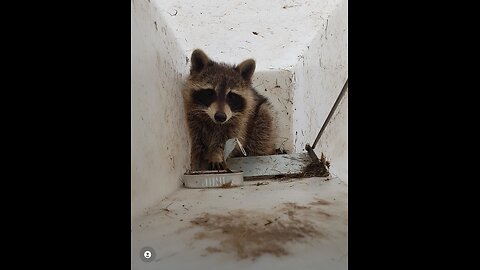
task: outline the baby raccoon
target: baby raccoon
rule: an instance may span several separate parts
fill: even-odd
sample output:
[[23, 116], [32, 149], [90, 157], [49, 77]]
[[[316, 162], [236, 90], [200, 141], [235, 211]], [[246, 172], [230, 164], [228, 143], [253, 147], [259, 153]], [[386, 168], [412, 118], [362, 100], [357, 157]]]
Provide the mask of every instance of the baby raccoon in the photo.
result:
[[[192, 143], [191, 152], [191, 170], [214, 170], [227, 169], [223, 159], [223, 150], [225, 142], [230, 138], [237, 137], [249, 156], [274, 154], [273, 131], [273, 121], [270, 102], [252, 87], [251, 79], [255, 69], [255, 61], [251, 59], [246, 60], [238, 65], [231, 66], [224, 63], [218, 63], [213, 61], [202, 51], [198, 49], [192, 52], [190, 75], [184, 87], [183, 94], [185, 109]], [[237, 146], [231, 156], [240, 156], [241, 154]]]

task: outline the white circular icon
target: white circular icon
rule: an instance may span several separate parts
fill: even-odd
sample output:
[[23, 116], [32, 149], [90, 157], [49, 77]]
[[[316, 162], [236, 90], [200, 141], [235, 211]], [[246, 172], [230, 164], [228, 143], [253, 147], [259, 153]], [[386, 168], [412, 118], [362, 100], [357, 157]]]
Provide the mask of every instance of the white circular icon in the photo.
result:
[[154, 249], [151, 247], [144, 247], [140, 250], [139, 255], [140, 259], [144, 262], [149, 263], [154, 261], [156, 256], [156, 254], [155, 249]]

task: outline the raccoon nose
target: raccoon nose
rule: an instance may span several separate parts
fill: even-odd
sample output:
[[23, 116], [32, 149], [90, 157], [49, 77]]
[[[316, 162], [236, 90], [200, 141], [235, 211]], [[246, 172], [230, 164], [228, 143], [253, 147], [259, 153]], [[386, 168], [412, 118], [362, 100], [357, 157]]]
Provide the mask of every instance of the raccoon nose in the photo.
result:
[[226, 114], [223, 112], [218, 112], [216, 113], [215, 113], [214, 117], [216, 121], [221, 123], [225, 121], [227, 118]]

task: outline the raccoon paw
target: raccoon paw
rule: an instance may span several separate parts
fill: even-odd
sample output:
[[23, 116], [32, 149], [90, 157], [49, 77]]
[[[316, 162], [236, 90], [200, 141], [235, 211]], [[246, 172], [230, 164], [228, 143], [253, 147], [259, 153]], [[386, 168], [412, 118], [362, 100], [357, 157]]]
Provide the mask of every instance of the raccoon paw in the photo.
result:
[[223, 162], [209, 162], [209, 170], [223, 170], [227, 168], [226, 163], [222, 161]]

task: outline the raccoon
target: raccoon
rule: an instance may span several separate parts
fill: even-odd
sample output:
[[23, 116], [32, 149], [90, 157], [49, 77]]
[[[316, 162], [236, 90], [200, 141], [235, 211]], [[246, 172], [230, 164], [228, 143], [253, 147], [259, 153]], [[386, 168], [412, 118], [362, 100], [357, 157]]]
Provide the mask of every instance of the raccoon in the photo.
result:
[[[256, 67], [254, 59], [248, 59], [237, 65], [230, 65], [213, 61], [201, 49], [195, 49], [191, 56], [191, 63], [190, 74], [183, 90], [184, 105], [191, 139], [191, 170], [215, 170], [228, 169], [223, 159], [223, 150], [225, 142], [230, 138], [237, 137], [249, 156], [268, 155], [274, 154], [274, 137], [272, 107], [267, 98], [259, 94], [252, 86], [251, 79]], [[238, 148], [231, 153], [233, 157], [242, 155]]]

